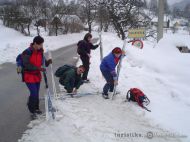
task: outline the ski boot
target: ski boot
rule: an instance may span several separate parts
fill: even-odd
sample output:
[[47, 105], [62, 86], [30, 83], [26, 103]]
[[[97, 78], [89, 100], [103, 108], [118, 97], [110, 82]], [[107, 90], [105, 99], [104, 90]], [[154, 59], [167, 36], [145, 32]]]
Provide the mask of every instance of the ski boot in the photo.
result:
[[105, 99], [109, 99], [109, 98], [108, 94], [102, 93], [102, 97]]

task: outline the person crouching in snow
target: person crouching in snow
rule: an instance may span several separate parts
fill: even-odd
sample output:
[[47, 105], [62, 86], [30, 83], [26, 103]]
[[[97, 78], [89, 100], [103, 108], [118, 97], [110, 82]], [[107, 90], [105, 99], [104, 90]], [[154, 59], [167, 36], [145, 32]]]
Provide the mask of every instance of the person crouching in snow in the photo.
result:
[[112, 52], [105, 57], [103, 59], [100, 66], [100, 71], [101, 69], [102, 74], [106, 81], [106, 83], [103, 88], [103, 92], [102, 94], [105, 99], [109, 99], [108, 92], [109, 90], [109, 92], [113, 92], [114, 88], [114, 85], [118, 85], [118, 79], [117, 74], [115, 69], [120, 59], [122, 54], [122, 50], [118, 47], [117, 47], [113, 49]]
[[85, 67], [82, 65], [76, 68], [75, 66], [74, 68], [72, 67], [66, 70], [63, 74], [59, 81], [60, 84], [64, 86], [65, 90], [72, 95], [76, 95], [77, 93], [77, 89], [79, 89], [79, 87], [83, 84], [82, 75], [85, 71]]
[[40, 114], [42, 113], [40, 109], [39, 108], [39, 94], [41, 78], [41, 72], [43, 72], [46, 70], [42, 66], [45, 60], [45, 65], [48, 66], [52, 63], [52, 59], [46, 60], [43, 54], [44, 54], [43, 47], [44, 40], [41, 36], [37, 36], [33, 39], [33, 43], [31, 43], [30, 47], [24, 51], [23, 51], [22, 55], [23, 65], [24, 66], [23, 70], [23, 80], [28, 88], [30, 92], [30, 94], [27, 105], [29, 110], [32, 115]]

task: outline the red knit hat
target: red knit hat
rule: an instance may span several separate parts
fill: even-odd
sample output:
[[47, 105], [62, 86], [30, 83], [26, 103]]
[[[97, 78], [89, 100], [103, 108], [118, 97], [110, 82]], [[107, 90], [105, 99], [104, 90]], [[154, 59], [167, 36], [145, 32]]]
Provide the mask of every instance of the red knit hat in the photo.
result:
[[122, 52], [121, 48], [117, 47], [113, 49], [112, 52], [113, 53], [117, 54], [121, 54]]

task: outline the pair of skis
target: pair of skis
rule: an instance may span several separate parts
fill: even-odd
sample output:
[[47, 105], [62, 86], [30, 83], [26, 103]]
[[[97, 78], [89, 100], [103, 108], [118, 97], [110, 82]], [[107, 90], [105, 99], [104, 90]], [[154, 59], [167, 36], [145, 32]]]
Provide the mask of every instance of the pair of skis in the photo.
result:
[[[45, 71], [44, 70], [43, 74], [45, 85], [46, 90], [45, 99], [45, 104], [46, 116], [46, 120], [55, 119], [55, 114], [56, 110], [54, 106], [53, 105], [52, 101], [52, 97], [49, 87], [47, 76], [47, 72]], [[54, 76], [52, 76], [53, 94], [54, 93], [56, 93], [55, 84], [54, 82], [53, 84], [54, 78]], [[53, 59], [51, 58], [51, 54], [49, 51], [49, 58]], [[52, 67], [52, 63], [50, 66], [51, 66], [51, 72], [53, 73]], [[45, 69], [45, 60], [43, 66]]]

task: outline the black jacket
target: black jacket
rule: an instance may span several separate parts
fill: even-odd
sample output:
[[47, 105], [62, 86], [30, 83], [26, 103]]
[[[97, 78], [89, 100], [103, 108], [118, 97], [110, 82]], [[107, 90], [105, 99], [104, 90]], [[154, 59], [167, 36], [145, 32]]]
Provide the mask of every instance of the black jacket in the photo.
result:
[[97, 48], [98, 48], [99, 45], [93, 45], [93, 44], [86, 41], [86, 40], [83, 40], [79, 41], [77, 45], [78, 47], [77, 51], [80, 56], [84, 57], [88, 57], [88, 53], [89, 55], [91, 53], [91, 49], [94, 50]]

